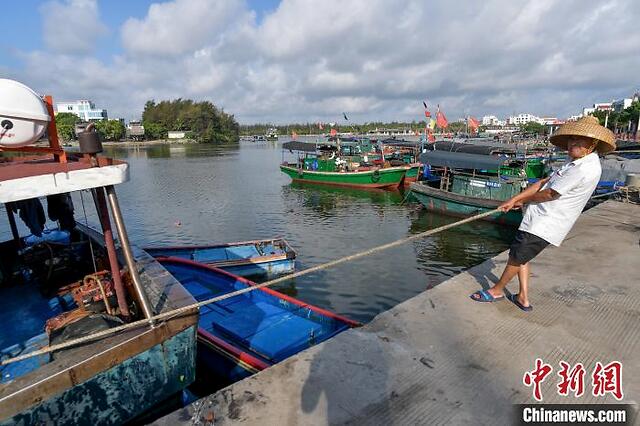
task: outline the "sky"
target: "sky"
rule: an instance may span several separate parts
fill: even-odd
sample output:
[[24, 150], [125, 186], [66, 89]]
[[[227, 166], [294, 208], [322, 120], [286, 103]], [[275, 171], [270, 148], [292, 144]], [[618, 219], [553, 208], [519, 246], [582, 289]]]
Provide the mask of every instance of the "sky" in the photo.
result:
[[0, 77], [18, 80], [41, 94], [52, 94], [55, 100], [91, 99], [98, 107], [107, 109], [110, 118], [139, 119], [146, 101], [178, 99], [209, 100], [243, 123], [341, 122], [344, 111], [352, 122], [422, 120], [424, 100], [432, 111], [438, 104], [450, 120], [465, 116], [495, 115], [499, 117], [522, 113], [563, 118], [579, 113], [583, 107], [629, 96], [640, 89], [640, 8], [635, 0], [461, 0], [457, 1], [403, 0], [180, 0], [165, 1], [134, 0], [23, 0], [6, 2], [0, 15]]

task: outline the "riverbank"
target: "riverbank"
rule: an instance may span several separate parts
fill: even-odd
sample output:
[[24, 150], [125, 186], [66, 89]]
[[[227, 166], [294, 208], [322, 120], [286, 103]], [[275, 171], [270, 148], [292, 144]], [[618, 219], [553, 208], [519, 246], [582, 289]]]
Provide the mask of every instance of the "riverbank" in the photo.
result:
[[[469, 294], [496, 281], [507, 259], [505, 252], [377, 316], [364, 327], [348, 331], [241, 382], [228, 387], [158, 421], [162, 425], [213, 421], [217, 424], [374, 424], [513, 424], [513, 404], [533, 402], [532, 389], [523, 384], [523, 373], [535, 369], [536, 357], [553, 366], [553, 371], [541, 388], [545, 403], [614, 403], [614, 396], [592, 396], [591, 376], [596, 361], [606, 365], [613, 360], [622, 362], [623, 402], [634, 403], [640, 398], [640, 377], [633, 372], [640, 371], [640, 330], [637, 326], [640, 309], [637, 260], [640, 256], [640, 206], [608, 201], [583, 214], [561, 248], [547, 248], [533, 263], [530, 295], [534, 310], [526, 314], [507, 300], [486, 305], [469, 300]], [[560, 360], [573, 365], [579, 362], [585, 365], [585, 394], [580, 398], [559, 395], [556, 390]]]

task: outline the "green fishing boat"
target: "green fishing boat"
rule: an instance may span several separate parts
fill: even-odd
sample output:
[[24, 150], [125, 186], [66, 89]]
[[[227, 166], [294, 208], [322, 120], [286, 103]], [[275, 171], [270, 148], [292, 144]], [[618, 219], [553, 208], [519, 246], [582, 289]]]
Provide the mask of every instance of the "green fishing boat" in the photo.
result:
[[392, 165], [383, 157], [371, 160], [368, 155], [357, 152], [350, 152], [351, 155], [344, 155], [344, 149], [348, 147], [350, 151], [354, 147], [347, 145], [324, 143], [316, 144], [292, 141], [283, 144], [283, 149], [298, 153], [297, 162], [283, 162], [280, 167], [281, 171], [291, 177], [294, 182], [301, 182], [349, 187], [366, 188], [383, 188], [387, 189], [396, 188], [404, 184], [406, 178], [415, 180], [419, 173], [419, 163], [410, 164]]
[[350, 187], [383, 188], [397, 188], [401, 183], [406, 173], [412, 168], [408, 166], [381, 168], [374, 168], [364, 171], [338, 171], [334, 172], [309, 170], [290, 164], [283, 164], [279, 167], [284, 173], [291, 177], [294, 182], [307, 182], [311, 183]]
[[[430, 151], [421, 155], [420, 160], [426, 165], [425, 180], [411, 185], [411, 190], [414, 197], [429, 210], [460, 217], [470, 216], [496, 209], [500, 204], [518, 193], [527, 186], [529, 179], [526, 174], [524, 162], [519, 162], [507, 157], [444, 151]], [[518, 226], [522, 218], [522, 211], [513, 210], [506, 213], [497, 213], [488, 217], [488, 220], [511, 226]], [[513, 175], [504, 175], [500, 173], [506, 166]]]

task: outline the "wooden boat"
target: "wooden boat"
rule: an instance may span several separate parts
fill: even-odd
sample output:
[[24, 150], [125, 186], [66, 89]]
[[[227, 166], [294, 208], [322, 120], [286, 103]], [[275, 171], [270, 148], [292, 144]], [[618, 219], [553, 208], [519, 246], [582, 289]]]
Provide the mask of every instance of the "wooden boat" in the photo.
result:
[[[195, 362], [197, 309], [189, 310], [182, 315], [159, 321], [153, 327], [144, 319], [195, 303], [193, 297], [149, 255], [129, 244], [114, 186], [129, 179], [127, 163], [94, 155], [101, 149], [95, 135], [85, 135], [97, 150], [85, 150], [85, 156], [74, 156], [64, 152], [57, 141], [51, 97], [47, 99], [47, 108], [49, 115], [49, 147], [0, 147], [0, 201], [4, 206], [13, 238], [0, 244], [0, 296], [4, 302], [0, 318], [3, 325], [0, 329], [0, 424], [89, 424], [122, 423], [134, 421], [159, 404], [178, 399], [183, 389], [195, 380]], [[86, 190], [93, 194], [103, 234], [74, 222], [72, 209], [57, 209], [60, 229], [40, 233], [36, 228], [43, 223], [28, 219], [41, 208], [39, 198], [46, 197], [50, 217], [52, 205], [64, 202], [69, 206], [67, 194]], [[44, 351], [45, 347], [121, 326], [138, 320], [145, 324], [51, 352]], [[22, 239], [13, 210], [18, 208], [21, 217], [34, 231], [33, 235]], [[121, 245], [117, 252], [114, 245], [111, 216], [114, 220]], [[32, 153], [30, 157], [11, 156], [15, 151]], [[31, 104], [37, 107], [42, 100], [35, 94]], [[38, 116], [30, 112], [24, 119], [28, 121]], [[38, 355], [16, 360], [15, 356]], [[46, 113], [39, 116], [46, 123]]]
[[[500, 174], [501, 167], [508, 163], [512, 165], [512, 160], [507, 157], [444, 151], [429, 151], [420, 156], [420, 160], [427, 165], [427, 175], [422, 182], [414, 183], [410, 186], [413, 196], [428, 209], [434, 211], [455, 216], [464, 217], [478, 214], [495, 209], [503, 202], [519, 192], [526, 186], [528, 179], [522, 169], [522, 176], [505, 176]], [[518, 210], [513, 210], [506, 213], [497, 213], [485, 219], [511, 226], [518, 226], [522, 218], [522, 212]]]
[[[234, 382], [264, 369], [316, 344], [320, 343], [359, 323], [305, 303], [268, 288], [263, 288], [201, 307], [198, 331], [198, 365], [211, 374], [226, 381]], [[255, 285], [250, 281], [219, 269], [188, 260], [177, 258], [158, 258], [159, 262], [199, 301]]]
[[247, 277], [265, 276], [269, 277], [281, 274], [294, 272], [296, 253], [284, 239], [277, 238], [204, 246], [151, 247], [144, 249], [154, 257], [176, 257], [194, 261], [216, 267], [240, 276]]
[[[324, 143], [320, 145], [295, 141], [283, 143], [283, 150], [298, 151], [299, 157], [296, 163], [283, 162], [280, 167], [281, 171], [288, 175], [296, 182], [304, 182], [337, 186], [364, 188], [383, 188], [392, 189], [401, 186], [406, 178], [408, 183], [416, 179], [420, 165], [418, 163], [405, 165], [391, 166], [382, 158], [377, 161], [372, 158], [370, 163], [367, 154], [359, 155], [357, 150], [351, 145], [330, 144]], [[349, 147], [347, 156], [341, 154]]]

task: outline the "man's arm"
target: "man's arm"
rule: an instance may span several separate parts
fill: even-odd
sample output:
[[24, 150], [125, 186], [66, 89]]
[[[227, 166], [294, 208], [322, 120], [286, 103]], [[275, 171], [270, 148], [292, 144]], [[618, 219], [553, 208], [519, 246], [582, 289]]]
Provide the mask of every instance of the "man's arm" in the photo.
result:
[[541, 190], [542, 187], [550, 178], [545, 178], [536, 182], [520, 193], [505, 202], [497, 208], [505, 212], [506, 212], [514, 208], [520, 208], [525, 203], [536, 202], [536, 203], [554, 200], [559, 197], [560, 194], [549, 188]]

